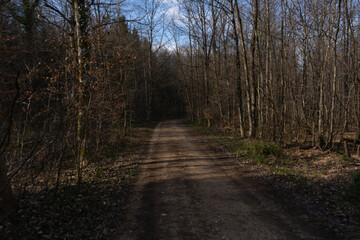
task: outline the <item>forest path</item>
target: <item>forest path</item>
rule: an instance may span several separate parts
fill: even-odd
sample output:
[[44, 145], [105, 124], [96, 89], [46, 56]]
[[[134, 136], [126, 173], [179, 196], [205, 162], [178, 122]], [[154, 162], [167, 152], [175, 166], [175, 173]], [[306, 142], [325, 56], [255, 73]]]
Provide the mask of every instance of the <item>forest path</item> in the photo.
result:
[[306, 214], [294, 210], [285, 205], [281, 199], [272, 193], [272, 188], [246, 175], [246, 170], [240, 168], [238, 164], [229, 157], [221, 153], [217, 153], [193, 133], [192, 129], [181, 121], [163, 121], [156, 127], [150, 146], [148, 157], [142, 164], [138, 179], [127, 207], [128, 216], [126, 222], [119, 231], [118, 239], [335, 239], [335, 236], [308, 221]]

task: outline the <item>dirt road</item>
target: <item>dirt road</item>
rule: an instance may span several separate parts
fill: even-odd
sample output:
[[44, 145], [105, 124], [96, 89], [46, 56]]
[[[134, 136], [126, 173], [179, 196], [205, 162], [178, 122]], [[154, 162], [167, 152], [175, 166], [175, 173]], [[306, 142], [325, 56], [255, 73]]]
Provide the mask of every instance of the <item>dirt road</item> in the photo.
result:
[[273, 194], [273, 190], [268, 186], [253, 178], [248, 177], [245, 172], [231, 157], [215, 152], [197, 136], [193, 132], [191, 128], [179, 121], [168, 121], [160, 123], [156, 128], [150, 146], [148, 158], [144, 161], [140, 171], [139, 177], [127, 207], [127, 221], [118, 237], [120, 239], [336, 239], [336, 237], [310, 221], [305, 214], [289, 208], [282, 199]]

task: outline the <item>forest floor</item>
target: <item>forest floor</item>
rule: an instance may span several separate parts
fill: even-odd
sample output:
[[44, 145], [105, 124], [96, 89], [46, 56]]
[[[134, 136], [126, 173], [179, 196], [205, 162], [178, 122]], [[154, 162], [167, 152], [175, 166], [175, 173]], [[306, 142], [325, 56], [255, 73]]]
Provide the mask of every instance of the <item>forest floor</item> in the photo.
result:
[[341, 152], [324, 151], [314, 148], [307, 144], [290, 144], [282, 147], [278, 144], [255, 140], [243, 139], [233, 134], [214, 131], [202, 126], [197, 123], [193, 123], [193, 127], [211, 147], [217, 151], [223, 152], [235, 157], [238, 164], [254, 178], [271, 185], [272, 189], [288, 204], [306, 213], [306, 217], [310, 218], [314, 221], [321, 222], [329, 229], [333, 230], [337, 239], [360, 239], [360, 159], [356, 156], [347, 159]]
[[106, 141], [101, 144], [95, 156], [91, 156], [92, 160], [84, 169], [82, 183], [77, 186], [76, 167], [64, 167], [57, 191], [55, 182], [46, 180], [46, 178], [41, 176], [20, 195], [20, 208], [14, 213], [5, 218], [0, 218], [0, 239], [9, 240], [65, 239], [69, 240], [90, 239], [104, 239], [117, 229], [123, 220], [124, 212], [123, 207], [127, 200], [130, 188], [136, 178], [139, 163], [147, 154], [147, 145], [152, 133], [151, 128], [140, 127], [131, 129], [126, 137], [119, 135], [118, 129], [111, 129], [107, 131]]
[[[304, 177], [300, 176], [300, 170], [292, 168], [274, 168], [270, 161], [286, 161], [285, 154], [274, 146], [255, 145], [254, 150], [262, 149], [266, 156], [256, 159], [247, 154], [238, 154], [234, 156], [234, 146], [230, 144], [224, 144], [224, 139], [207, 133], [205, 138], [196, 134], [192, 127], [180, 121], [167, 121], [161, 123], [156, 127], [150, 145], [148, 156], [142, 163], [139, 175], [126, 209], [127, 213], [126, 220], [110, 239], [359, 239], [360, 235], [355, 220], [347, 218], [346, 212], [339, 216], [316, 214], [322, 202], [321, 198], [314, 200], [313, 195], [307, 193], [311, 188]], [[333, 204], [331, 199], [326, 204], [328, 211]], [[292, 176], [289, 169], [299, 173]], [[299, 186], [306, 191], [298, 191]], [[340, 212], [340, 208], [336, 207], [335, 211]], [[242, 144], [243, 151], [247, 148]], [[249, 153], [252, 148], [248, 146]]]
[[201, 126], [192, 126], [182, 121], [166, 121], [158, 124], [154, 131], [149, 128], [134, 128], [127, 137], [119, 137], [117, 131], [113, 131], [99, 150], [95, 159], [85, 168], [83, 182], [80, 186], [76, 186], [76, 171], [69, 169], [64, 171], [57, 192], [54, 182], [38, 182], [39, 186], [35, 186], [23, 193], [20, 199], [20, 210], [5, 219], [0, 219], [0, 239], [143, 239], [360, 239], [359, 223], [360, 217], [360, 182], [359, 159], [347, 159], [336, 153], [298, 146], [284, 147], [260, 141], [245, 140], [231, 134], [220, 133]]

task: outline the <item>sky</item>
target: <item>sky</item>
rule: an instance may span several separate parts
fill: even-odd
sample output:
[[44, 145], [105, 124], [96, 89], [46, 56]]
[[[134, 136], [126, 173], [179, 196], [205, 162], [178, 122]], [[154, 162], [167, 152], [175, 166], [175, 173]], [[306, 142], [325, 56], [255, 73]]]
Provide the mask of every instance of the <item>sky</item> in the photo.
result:
[[156, 19], [156, 27], [154, 31], [154, 47], [157, 48], [161, 46], [171, 51], [175, 49], [174, 31], [174, 22], [177, 26], [181, 25], [181, 21], [179, 20], [181, 17], [181, 13], [179, 4], [177, 0], [124, 0], [124, 14], [127, 19], [138, 19], [138, 22], [130, 23], [130, 25], [134, 25], [145, 37], [148, 33], [148, 25], [145, 24], [149, 22], [149, 17], [146, 17], [146, 13], [149, 9], [151, 5], [150, 2], [155, 1], [159, 6], [155, 19]]
[[[155, 19], [157, 23], [154, 32], [154, 40], [153, 44], [155, 48], [163, 47], [171, 51], [175, 50], [176, 44], [174, 38], [174, 23], [178, 29], [182, 25], [181, 18], [182, 14], [178, 0], [102, 0], [100, 1], [114, 4], [110, 7], [116, 12], [119, 6], [120, 11], [128, 21], [129, 28], [136, 28], [143, 37], [147, 37], [148, 31], [148, 24], [149, 20], [146, 13], [149, 11], [149, 7], [153, 1], [159, 5]], [[53, 5], [61, 9], [61, 2], [66, 0], [47, 0]], [[177, 42], [185, 44], [184, 36], [177, 33]]]
[[162, 0], [166, 7], [167, 7], [166, 12], [167, 17], [169, 18], [176, 19], [180, 17], [181, 17], [180, 8], [178, 3], [177, 0]]

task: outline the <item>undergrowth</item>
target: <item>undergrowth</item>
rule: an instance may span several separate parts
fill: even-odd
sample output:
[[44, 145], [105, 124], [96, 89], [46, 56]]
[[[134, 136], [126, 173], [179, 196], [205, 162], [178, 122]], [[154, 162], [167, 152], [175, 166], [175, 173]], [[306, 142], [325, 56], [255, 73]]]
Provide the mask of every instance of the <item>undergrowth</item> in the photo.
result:
[[285, 165], [288, 163], [288, 159], [280, 145], [276, 143], [271, 143], [260, 140], [247, 140], [243, 139], [236, 135], [225, 134], [213, 131], [205, 126], [200, 122], [190, 122], [195, 129], [202, 134], [208, 136], [212, 140], [224, 147], [225, 149], [234, 153], [238, 157], [245, 157], [255, 162], [260, 164], [271, 165]]
[[232, 152], [235, 156], [249, 160], [253, 163], [263, 166], [270, 170], [273, 175], [279, 177], [283, 177], [295, 183], [300, 188], [306, 191], [312, 191], [311, 186], [308, 181], [303, 172], [292, 168], [294, 162], [290, 157], [286, 155], [282, 147], [277, 143], [272, 143], [261, 140], [251, 139], [244, 139], [237, 135], [231, 134], [226, 134], [209, 129], [200, 122], [189, 122], [193, 127], [197, 131], [201, 134], [206, 136], [210, 139], [226, 149], [227, 151]]
[[76, 185], [76, 171], [66, 168], [56, 191], [55, 186], [37, 191], [27, 191], [20, 201], [20, 209], [5, 220], [0, 218], [0, 239], [26, 239], [30, 240], [45, 239], [103, 239], [114, 231], [123, 219], [123, 212], [122, 208], [127, 198], [130, 188], [136, 176], [140, 157], [146, 153], [145, 141], [151, 136], [151, 131], [147, 128], [131, 129], [131, 136], [119, 139], [114, 138], [100, 146], [96, 155], [91, 158], [90, 162], [83, 170], [83, 179], [80, 185]]

